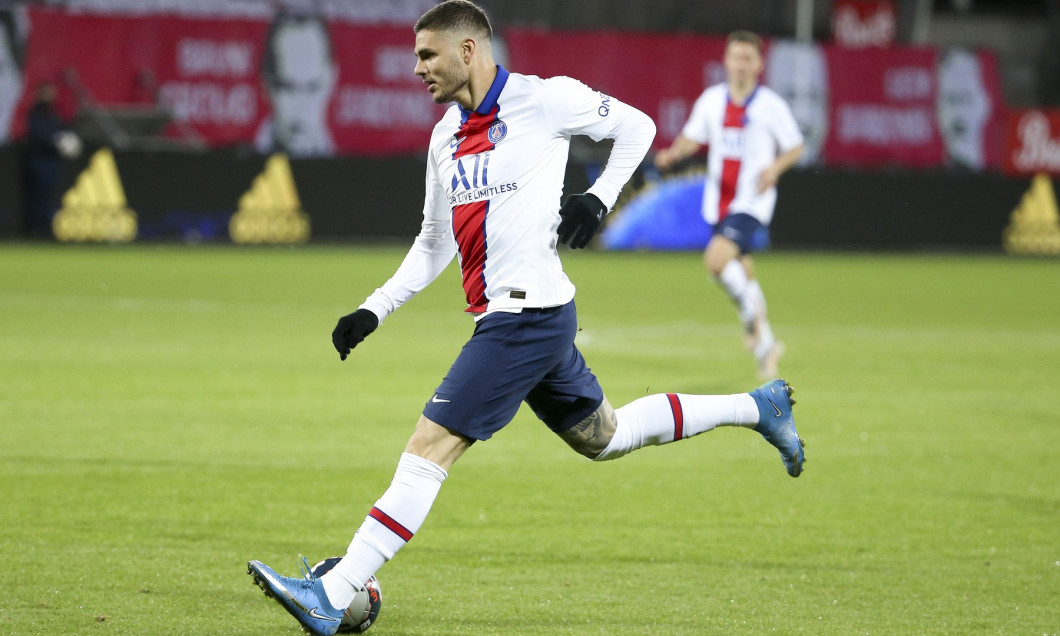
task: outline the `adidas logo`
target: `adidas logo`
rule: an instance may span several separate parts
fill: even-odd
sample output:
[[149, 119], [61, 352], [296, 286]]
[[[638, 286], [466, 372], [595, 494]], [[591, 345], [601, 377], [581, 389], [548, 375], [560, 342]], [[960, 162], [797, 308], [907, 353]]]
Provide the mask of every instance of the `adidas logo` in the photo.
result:
[[103, 148], [94, 154], [85, 170], [79, 175], [73, 187], [63, 195], [61, 208], [55, 216], [52, 223], [53, 233], [60, 242], [130, 242], [136, 238], [138, 230], [136, 213], [129, 208], [111, 149]]
[[1007, 253], [1022, 255], [1060, 255], [1060, 214], [1055, 193], [1049, 175], [1039, 174], [1031, 181], [1031, 186], [1023, 196], [1019, 205], [1013, 210], [1009, 225], [1003, 230], [1003, 247]]
[[255, 178], [250, 188], [239, 200], [238, 209], [229, 221], [229, 233], [234, 243], [241, 244], [287, 244], [307, 242], [310, 236], [310, 221], [308, 215], [302, 211], [289, 162], [285, 153], [276, 153], [269, 158], [262, 173]]

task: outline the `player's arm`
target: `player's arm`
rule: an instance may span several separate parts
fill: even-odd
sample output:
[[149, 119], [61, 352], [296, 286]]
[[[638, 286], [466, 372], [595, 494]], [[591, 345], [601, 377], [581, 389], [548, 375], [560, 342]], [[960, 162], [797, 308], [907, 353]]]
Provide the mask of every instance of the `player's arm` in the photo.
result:
[[780, 154], [772, 164], [762, 171], [758, 180], [758, 192], [761, 193], [776, 185], [781, 175], [797, 163], [802, 154], [804, 149], [804, 144], [800, 144]]
[[346, 359], [352, 349], [377, 328], [384, 318], [425, 288], [439, 276], [456, 255], [456, 245], [451, 233], [447, 201], [428, 159], [427, 194], [421, 228], [409, 251], [393, 276], [371, 294], [356, 311], [340, 318], [332, 334], [332, 341], [342, 360]]
[[654, 122], [644, 113], [614, 98], [592, 90], [583, 84], [569, 78], [562, 77], [548, 79], [544, 96], [546, 114], [558, 133], [566, 135], [582, 134], [599, 141], [606, 138], [614, 140], [604, 171], [584, 194], [569, 195], [560, 210], [559, 241], [577, 249], [585, 247], [599, 228], [605, 215], [614, 205], [622, 189], [643, 160], [657, 131]]
[[660, 170], [665, 171], [669, 170], [682, 161], [694, 155], [702, 148], [702, 144], [687, 137], [680, 133], [670, 146], [656, 153], [654, 160], [655, 167]]
[[762, 96], [769, 100], [764, 103], [768, 108], [769, 114], [766, 119], [766, 124], [780, 151], [779, 155], [772, 164], [760, 173], [757, 185], [759, 194], [775, 186], [783, 174], [798, 162], [804, 150], [804, 138], [789, 106], [783, 99], [771, 92]]

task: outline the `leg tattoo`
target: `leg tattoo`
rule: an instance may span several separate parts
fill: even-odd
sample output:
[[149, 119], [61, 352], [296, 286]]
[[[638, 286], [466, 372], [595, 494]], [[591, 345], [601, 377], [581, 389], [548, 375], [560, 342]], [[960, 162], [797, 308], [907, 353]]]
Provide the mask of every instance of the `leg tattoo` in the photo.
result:
[[609, 403], [605, 397], [599, 408], [589, 416], [571, 428], [558, 435], [573, 449], [580, 454], [591, 459], [595, 458], [607, 447], [615, 433], [617, 420], [614, 408]]

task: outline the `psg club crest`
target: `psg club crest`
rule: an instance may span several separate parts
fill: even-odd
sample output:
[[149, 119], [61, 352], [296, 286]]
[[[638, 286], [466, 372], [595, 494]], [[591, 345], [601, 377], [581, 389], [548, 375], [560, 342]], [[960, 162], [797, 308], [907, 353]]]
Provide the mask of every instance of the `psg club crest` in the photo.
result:
[[491, 143], [496, 144], [500, 142], [506, 135], [507, 131], [507, 125], [501, 120], [497, 120], [491, 124], [487, 132], [488, 139]]

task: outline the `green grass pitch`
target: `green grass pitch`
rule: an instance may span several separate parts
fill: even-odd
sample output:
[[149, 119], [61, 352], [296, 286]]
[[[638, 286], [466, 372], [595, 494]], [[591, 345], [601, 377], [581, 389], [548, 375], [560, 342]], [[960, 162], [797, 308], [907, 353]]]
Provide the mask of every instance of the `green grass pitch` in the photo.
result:
[[[775, 253], [757, 261], [776, 333], [788, 344], [781, 374], [797, 388], [796, 422], [808, 443], [806, 472], [789, 479], [775, 450], [752, 432], [728, 428], [597, 466], [572, 452], [524, 409], [510, 426], [457, 462], [419, 536], [380, 572], [385, 604], [373, 634], [1057, 634], [1060, 620], [1060, 263], [993, 256]], [[455, 267], [389, 319], [342, 364], [330, 344], [330, 329], [395, 270], [406, 249], [362, 246], [265, 249], [160, 246], [84, 248], [2, 245], [0, 263], [0, 634], [297, 634], [296, 623], [252, 586], [245, 563], [254, 557], [294, 575], [300, 553], [313, 561], [343, 553], [352, 533], [385, 487], [419, 412], [471, 331]], [[579, 289], [580, 345], [615, 406], [654, 392], [741, 393], [758, 385], [731, 306], [702, 272], [699, 254], [565, 253], [566, 269]]]

